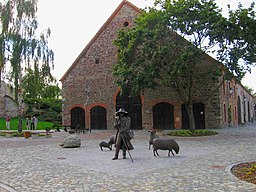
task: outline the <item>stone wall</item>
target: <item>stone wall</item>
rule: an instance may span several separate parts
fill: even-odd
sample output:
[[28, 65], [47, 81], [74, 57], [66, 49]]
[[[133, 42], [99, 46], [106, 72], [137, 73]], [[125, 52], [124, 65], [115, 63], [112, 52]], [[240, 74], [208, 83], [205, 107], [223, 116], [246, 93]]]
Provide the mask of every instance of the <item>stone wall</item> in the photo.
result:
[[1, 83], [0, 90], [0, 117], [5, 117], [5, 115], [8, 115], [12, 117], [16, 117], [18, 113], [18, 108], [16, 103], [14, 99], [14, 93], [6, 83], [2, 81]]

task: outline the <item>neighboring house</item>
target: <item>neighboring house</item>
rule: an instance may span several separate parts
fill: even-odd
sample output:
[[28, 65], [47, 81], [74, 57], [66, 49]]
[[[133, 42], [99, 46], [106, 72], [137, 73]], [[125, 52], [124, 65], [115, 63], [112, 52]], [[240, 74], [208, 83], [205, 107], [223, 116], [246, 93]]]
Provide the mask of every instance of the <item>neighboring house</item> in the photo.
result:
[[[113, 75], [111, 74], [112, 66], [117, 60], [117, 49], [112, 43], [120, 29], [132, 26], [135, 18], [141, 13], [141, 10], [129, 2], [124, 0], [117, 8], [88, 44], [63, 76], [61, 79], [62, 84], [63, 110], [62, 117], [63, 125], [68, 125], [78, 123], [84, 127], [94, 129], [113, 129], [114, 115], [116, 110], [123, 106], [128, 111], [132, 119], [132, 129], [143, 129], [158, 128], [163, 129], [188, 128], [188, 122], [187, 113], [182, 102], [176, 92], [167, 87], [156, 90], [146, 90], [143, 94], [136, 97], [130, 98], [120, 95], [120, 88], [115, 84]], [[253, 108], [254, 103], [253, 98], [244, 88], [243, 86], [227, 80], [218, 90], [209, 101], [205, 101], [205, 99], [199, 96], [193, 105], [196, 128], [218, 128], [225, 127], [230, 125], [235, 126], [239, 124], [244, 124], [252, 119], [254, 113]], [[209, 57], [209, 63], [216, 60]]]
[[18, 116], [18, 107], [14, 99], [14, 93], [11, 89], [6, 83], [2, 81], [0, 87], [0, 117], [5, 117], [7, 115], [14, 117]]
[[255, 104], [256, 104], [254, 96], [253, 96], [245, 89], [243, 85], [230, 81], [225, 81], [225, 83], [223, 83], [222, 92], [222, 103], [223, 107], [222, 118], [222, 122], [223, 126], [231, 126], [244, 125], [248, 122], [253, 122], [255, 119]]

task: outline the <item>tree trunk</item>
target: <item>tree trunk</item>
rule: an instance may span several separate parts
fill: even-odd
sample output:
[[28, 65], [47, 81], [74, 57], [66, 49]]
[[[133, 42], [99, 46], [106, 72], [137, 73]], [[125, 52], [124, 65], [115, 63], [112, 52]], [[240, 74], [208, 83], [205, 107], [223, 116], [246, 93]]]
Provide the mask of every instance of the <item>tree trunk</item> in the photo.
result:
[[18, 128], [18, 132], [21, 133], [22, 131], [22, 116], [19, 117]]
[[188, 113], [189, 121], [189, 126], [191, 131], [195, 130], [195, 124], [193, 110], [193, 106], [192, 102], [190, 103], [189, 101], [188, 106], [188, 111], [187, 109]]

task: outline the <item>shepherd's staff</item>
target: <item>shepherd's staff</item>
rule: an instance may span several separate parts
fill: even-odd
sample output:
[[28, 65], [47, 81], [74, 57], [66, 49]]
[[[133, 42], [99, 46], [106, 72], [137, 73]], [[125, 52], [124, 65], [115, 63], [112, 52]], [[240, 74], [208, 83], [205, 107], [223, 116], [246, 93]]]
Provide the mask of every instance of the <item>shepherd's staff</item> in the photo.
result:
[[124, 139], [122, 134], [120, 134], [121, 137], [126, 148], [132, 162], [133, 164], [133, 160], [128, 148], [127, 143], [125, 141], [125, 139]]

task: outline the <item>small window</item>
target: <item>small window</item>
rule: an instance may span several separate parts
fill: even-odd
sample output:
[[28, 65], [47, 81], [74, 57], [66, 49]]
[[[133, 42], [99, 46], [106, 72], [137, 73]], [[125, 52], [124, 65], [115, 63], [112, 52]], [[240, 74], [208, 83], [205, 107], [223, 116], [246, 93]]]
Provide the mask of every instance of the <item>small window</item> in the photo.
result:
[[129, 26], [129, 21], [128, 23], [127, 21], [123, 23], [124, 28], [125, 27]]
[[95, 60], [95, 64], [99, 64], [99, 58], [96, 58]]

